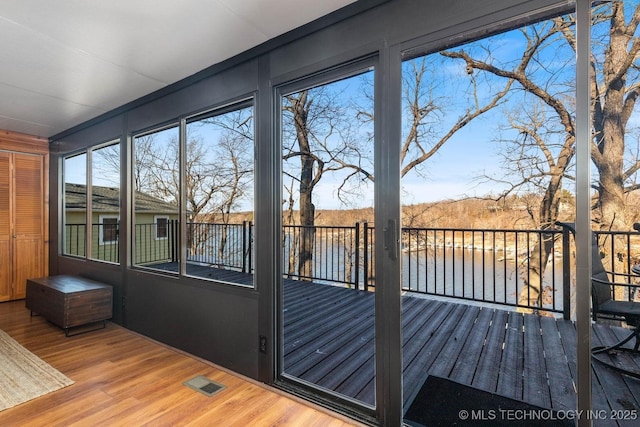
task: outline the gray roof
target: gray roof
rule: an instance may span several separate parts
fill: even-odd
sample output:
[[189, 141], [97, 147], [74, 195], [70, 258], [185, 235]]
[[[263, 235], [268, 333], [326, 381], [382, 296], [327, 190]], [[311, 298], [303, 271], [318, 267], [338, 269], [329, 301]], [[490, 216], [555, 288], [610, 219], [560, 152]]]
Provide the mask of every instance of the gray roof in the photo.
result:
[[[92, 197], [93, 201], [92, 208], [93, 212], [119, 212], [120, 200], [120, 189], [110, 187], [92, 186]], [[135, 198], [136, 212], [174, 214], [178, 214], [179, 210], [177, 205], [162, 200], [141, 192], [135, 192]], [[85, 211], [86, 207], [86, 186], [81, 184], [65, 183], [65, 205], [67, 210]]]

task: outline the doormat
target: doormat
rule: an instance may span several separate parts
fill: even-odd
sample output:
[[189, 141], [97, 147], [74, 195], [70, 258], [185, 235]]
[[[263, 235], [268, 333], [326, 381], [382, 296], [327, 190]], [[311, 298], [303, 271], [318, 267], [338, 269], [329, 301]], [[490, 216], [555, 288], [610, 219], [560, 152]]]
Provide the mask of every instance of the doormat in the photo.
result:
[[535, 427], [563, 426], [571, 427], [575, 426], [573, 419], [566, 419], [555, 411], [485, 391], [444, 378], [429, 375], [406, 412], [404, 420], [405, 424], [413, 427], [434, 426], [493, 426], [514, 427], [518, 426]]
[[190, 388], [199, 392], [209, 397], [224, 389], [226, 387], [223, 385], [215, 382], [203, 376], [197, 376], [188, 381], [183, 384]]
[[2, 330], [0, 330], [0, 411], [7, 409], [73, 384], [74, 382], [22, 346]]

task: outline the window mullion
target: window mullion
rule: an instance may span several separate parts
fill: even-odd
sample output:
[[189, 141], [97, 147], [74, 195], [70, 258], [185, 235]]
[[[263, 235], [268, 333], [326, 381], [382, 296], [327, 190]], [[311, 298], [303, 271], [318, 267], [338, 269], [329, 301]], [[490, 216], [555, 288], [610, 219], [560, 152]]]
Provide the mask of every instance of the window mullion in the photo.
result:
[[86, 156], [86, 197], [85, 203], [86, 207], [86, 217], [85, 221], [86, 225], [85, 240], [85, 259], [92, 259], [93, 225], [92, 217], [93, 217], [93, 195], [92, 183], [93, 179], [92, 166], [92, 157], [93, 151], [89, 149]]
[[178, 235], [177, 237], [179, 244], [179, 274], [183, 276], [187, 274], [186, 268], [187, 252], [187, 239], [182, 237], [187, 235], [186, 208], [186, 194], [185, 190], [186, 186], [186, 148], [187, 142], [186, 119], [180, 119], [179, 140], [179, 220]]

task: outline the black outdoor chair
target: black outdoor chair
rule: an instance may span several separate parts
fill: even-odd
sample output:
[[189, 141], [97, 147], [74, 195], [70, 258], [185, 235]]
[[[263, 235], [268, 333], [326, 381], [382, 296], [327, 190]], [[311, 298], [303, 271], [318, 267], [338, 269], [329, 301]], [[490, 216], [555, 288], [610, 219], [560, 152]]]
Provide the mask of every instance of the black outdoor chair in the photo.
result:
[[[640, 288], [640, 285], [626, 282], [616, 282], [614, 277], [625, 276], [628, 280], [633, 274], [608, 272], [604, 267], [598, 243], [598, 236], [592, 232], [592, 273], [591, 277], [592, 293], [592, 320], [605, 319], [625, 322], [630, 328], [629, 335], [615, 344], [607, 346], [596, 346], [591, 349], [592, 358], [605, 365], [617, 371], [636, 378], [640, 378], [640, 372], [632, 371], [613, 364], [598, 355], [617, 351], [623, 351], [638, 352], [640, 345], [640, 302], [626, 301], [618, 301], [614, 299], [615, 287], [626, 287], [630, 290]], [[557, 223], [569, 230], [575, 235], [575, 230], [572, 223]], [[625, 347], [625, 344], [634, 339], [633, 347]], [[614, 278], [614, 282], [609, 278]], [[636, 230], [640, 230], [639, 226]]]
[[[617, 276], [621, 273], [614, 274], [605, 270], [599, 248], [596, 234], [592, 233], [592, 315], [594, 322], [600, 318], [624, 321], [631, 329], [629, 335], [620, 341], [610, 346], [598, 346], [591, 349], [592, 357], [599, 362], [627, 375], [640, 378], [640, 372], [631, 371], [612, 364], [597, 355], [608, 353], [618, 350], [637, 352], [640, 346], [640, 302], [614, 300], [614, 289], [619, 286], [626, 287], [630, 290], [640, 286], [636, 284], [611, 281], [609, 276]], [[623, 346], [635, 338], [632, 348]]]

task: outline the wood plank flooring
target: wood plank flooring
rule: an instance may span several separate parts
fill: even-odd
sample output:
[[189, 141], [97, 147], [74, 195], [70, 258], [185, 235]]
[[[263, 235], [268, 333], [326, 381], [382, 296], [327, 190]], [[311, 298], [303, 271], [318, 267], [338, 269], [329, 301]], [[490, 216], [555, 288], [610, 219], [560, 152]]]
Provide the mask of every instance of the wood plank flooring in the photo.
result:
[[[0, 412], [0, 426], [184, 426], [330, 426], [340, 427], [356, 423], [288, 396], [281, 392], [246, 379], [198, 359], [140, 336], [108, 322], [106, 329], [66, 338], [63, 331], [40, 317], [31, 318], [22, 301], [0, 303], [0, 328], [6, 332], [28, 349], [75, 381], [74, 385], [4, 411]], [[182, 383], [198, 375], [203, 375], [227, 387], [210, 398], [187, 387]]]

